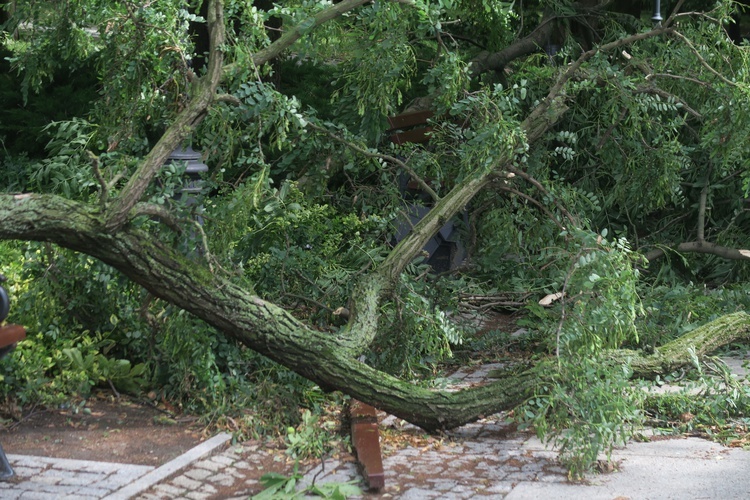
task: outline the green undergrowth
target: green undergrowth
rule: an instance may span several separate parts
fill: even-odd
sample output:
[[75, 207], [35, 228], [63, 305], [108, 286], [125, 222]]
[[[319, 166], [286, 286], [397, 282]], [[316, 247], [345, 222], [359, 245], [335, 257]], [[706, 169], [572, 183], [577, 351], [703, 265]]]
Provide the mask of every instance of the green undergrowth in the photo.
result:
[[301, 422], [300, 406], [319, 413], [323, 406], [338, 401], [338, 396], [325, 394], [317, 386], [224, 336], [189, 314], [154, 299], [110, 268], [88, 257], [48, 245], [33, 243], [1, 243], [0, 254], [7, 288], [12, 301], [9, 322], [25, 325], [28, 338], [0, 363], [0, 397], [11, 407], [56, 406], [88, 398], [94, 390], [103, 389], [167, 402], [179, 411], [201, 416], [204, 423], [234, 430], [240, 436], [284, 435], [286, 429]]
[[732, 446], [750, 447], [750, 420], [747, 416], [750, 412], [750, 384], [746, 377], [736, 377], [718, 357], [708, 357], [702, 360], [694, 359], [692, 369], [657, 379], [653, 384], [657, 386], [669, 385], [672, 389], [665, 392], [649, 390], [644, 401], [644, 411], [647, 417], [647, 423], [661, 434], [688, 434], [702, 436]]

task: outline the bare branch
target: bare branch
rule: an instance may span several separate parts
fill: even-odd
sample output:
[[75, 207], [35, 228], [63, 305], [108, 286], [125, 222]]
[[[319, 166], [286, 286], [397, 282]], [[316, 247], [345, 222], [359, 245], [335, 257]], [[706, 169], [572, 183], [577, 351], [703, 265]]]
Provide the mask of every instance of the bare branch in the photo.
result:
[[601, 149], [607, 141], [615, 129], [622, 121], [626, 117], [628, 113], [628, 107], [623, 107], [616, 121], [610, 125], [596, 145], [596, 149], [597, 151]]
[[700, 193], [697, 220], [697, 230], [696, 237], [698, 242], [705, 242], [705, 231], [706, 217], [707, 199], [709, 187], [709, 180], [711, 169], [709, 169], [706, 180], [702, 188]]
[[224, 102], [236, 106], [238, 106], [242, 104], [241, 100], [234, 96], [230, 94], [220, 94], [215, 97], [215, 102]]
[[163, 206], [151, 203], [137, 203], [133, 210], [133, 217], [144, 215], [158, 218], [168, 227], [178, 234], [182, 234], [182, 229], [179, 222], [179, 219]]
[[678, 14], [685, 0], [679, 0], [673, 9], [672, 13], [670, 15], [666, 21], [664, 22], [664, 26], [670, 26], [673, 22]]
[[[750, 260], [750, 250], [727, 247], [704, 241], [681, 242], [674, 250], [680, 253], [700, 253], [713, 255], [730, 260]], [[665, 255], [665, 249], [658, 248], [648, 252], [643, 256], [649, 261], [653, 261]]]
[[508, 170], [529, 182], [541, 192], [545, 195], [552, 199], [557, 207], [565, 217], [569, 220], [571, 224], [576, 224], [576, 220], [564, 206], [560, 203], [558, 199], [554, 196], [537, 180], [525, 172], [517, 168], [510, 166]]
[[99, 159], [92, 151], [87, 151], [90, 160], [91, 160], [93, 172], [99, 184], [100, 188], [99, 204], [102, 211], [106, 210], [106, 206], [108, 195], [108, 190], [109, 186], [103, 177], [101, 171], [99, 167]]
[[653, 73], [655, 74], [650, 74], [646, 76], [646, 80], [653, 78], [667, 78], [680, 79], [692, 82], [702, 86], [710, 86], [710, 83], [693, 78], [682, 75], [673, 74], [665, 73]]
[[192, 224], [201, 236], [201, 241], [203, 253], [210, 271], [213, 273], [216, 272], [212, 263], [214, 259], [210, 252], [207, 237], [202, 225], [199, 221], [195, 219], [191, 219]]
[[475, 76], [489, 71], [495, 71], [500, 70], [512, 61], [538, 51], [550, 37], [556, 28], [555, 21], [556, 17], [547, 17], [541, 20], [539, 25], [532, 33], [499, 51], [494, 53], [482, 52], [471, 61], [470, 66], [471, 73]]
[[580, 55], [578, 59], [569, 65], [567, 69], [558, 79], [549, 92], [545, 100], [550, 101], [560, 96], [565, 84], [575, 76], [584, 63], [600, 52], [605, 52], [643, 40], [675, 32], [670, 28], [659, 28], [625, 37], [589, 50]]

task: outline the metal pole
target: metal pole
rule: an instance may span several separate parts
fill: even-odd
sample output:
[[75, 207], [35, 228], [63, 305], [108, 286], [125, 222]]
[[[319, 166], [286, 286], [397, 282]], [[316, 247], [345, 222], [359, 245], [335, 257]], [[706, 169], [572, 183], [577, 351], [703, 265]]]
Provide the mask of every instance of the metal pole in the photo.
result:
[[654, 12], [652, 18], [653, 25], [655, 28], [660, 26], [663, 18], [662, 19], [661, 13], [660, 0], [654, 0]]

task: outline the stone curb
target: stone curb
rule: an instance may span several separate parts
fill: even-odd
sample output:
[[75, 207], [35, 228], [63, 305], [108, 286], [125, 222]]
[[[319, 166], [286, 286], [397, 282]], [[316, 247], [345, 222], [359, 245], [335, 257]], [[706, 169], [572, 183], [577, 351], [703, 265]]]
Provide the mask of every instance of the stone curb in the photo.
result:
[[105, 497], [103, 500], [127, 500], [149, 489], [160, 482], [192, 464], [193, 463], [214, 453], [224, 446], [231, 439], [231, 435], [227, 433], [220, 433], [156, 469], [146, 474], [130, 484], [120, 489]]

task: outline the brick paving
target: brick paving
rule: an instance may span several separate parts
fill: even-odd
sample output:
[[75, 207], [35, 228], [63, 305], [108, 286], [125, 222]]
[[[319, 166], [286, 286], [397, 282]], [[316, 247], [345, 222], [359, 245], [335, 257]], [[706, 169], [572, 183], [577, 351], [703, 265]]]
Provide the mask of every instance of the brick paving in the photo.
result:
[[[613, 473], [590, 477], [586, 483], [571, 484], [551, 451], [529, 433], [519, 432], [499, 415], [466, 425], [437, 439], [427, 440], [418, 429], [390, 416], [381, 415], [380, 430], [385, 433], [415, 436], [413, 441], [383, 440], [383, 464], [385, 472], [385, 488], [378, 493], [366, 492], [361, 498], [437, 499], [502, 498], [509, 500], [548, 498], [563, 499], [598, 499], [747, 498], [747, 489], [743, 480], [750, 468], [750, 453], [696, 438], [677, 438], [644, 443], [632, 443], [613, 455], [619, 469]], [[8, 455], [17, 475], [14, 480], [0, 483], [0, 499], [59, 499], [156, 500], [187, 499], [199, 500], [244, 499], [258, 490], [258, 479], [283, 454], [278, 450], [268, 450], [257, 442], [229, 445], [227, 435], [219, 435], [172, 461], [159, 467]], [[351, 458], [343, 457], [313, 466], [305, 471], [302, 484], [353, 481], [363, 486], [360, 474]], [[499, 365], [490, 365], [469, 371], [460, 371], [453, 375], [456, 385], [475, 384]]]

